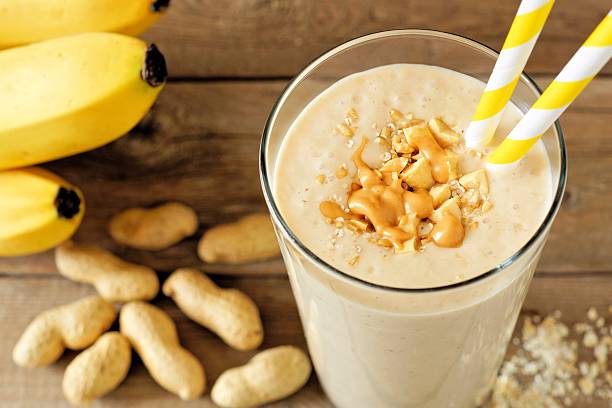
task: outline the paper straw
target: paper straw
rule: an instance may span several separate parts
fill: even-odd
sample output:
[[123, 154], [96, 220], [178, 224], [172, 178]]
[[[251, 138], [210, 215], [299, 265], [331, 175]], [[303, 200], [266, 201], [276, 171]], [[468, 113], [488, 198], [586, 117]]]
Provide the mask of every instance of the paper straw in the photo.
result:
[[569, 105], [604, 66], [612, 56], [612, 9], [603, 20], [595, 29], [562, 70], [506, 138], [488, 158], [488, 162], [492, 164], [510, 164], [516, 162], [523, 157], [542, 135], [560, 116]]
[[522, 72], [551, 10], [555, 0], [523, 0], [520, 5], [494, 67], [471, 122], [465, 133], [465, 140], [468, 147], [481, 147], [490, 142], [499, 124], [504, 108], [510, 99]]

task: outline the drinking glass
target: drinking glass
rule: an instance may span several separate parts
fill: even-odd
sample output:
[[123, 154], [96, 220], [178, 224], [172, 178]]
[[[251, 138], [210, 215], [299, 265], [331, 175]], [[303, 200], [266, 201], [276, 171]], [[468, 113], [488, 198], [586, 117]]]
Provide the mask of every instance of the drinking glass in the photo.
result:
[[[347, 75], [388, 64], [407, 63], [435, 65], [473, 76], [485, 82], [498, 56], [497, 52], [475, 41], [452, 34], [426, 30], [394, 30], [367, 35], [347, 42], [327, 52], [312, 62], [289, 83], [272, 110], [263, 134], [260, 155], [260, 172], [264, 195], [270, 210], [316, 372], [327, 395], [335, 406], [348, 408], [371, 407], [467, 408], [482, 404], [490, 393], [551, 225], [560, 205], [566, 182], [566, 150], [558, 121], [543, 139], [551, 166], [553, 202], [549, 211], [533, 237], [514, 254], [494, 268], [466, 281], [442, 287], [418, 289], [399, 289], [371, 283], [352, 276], [326, 263], [302, 243], [288, 226], [277, 206], [272, 189], [279, 150], [288, 128], [306, 105], [323, 90]], [[541, 93], [533, 80], [523, 73], [511, 101], [525, 113]]]

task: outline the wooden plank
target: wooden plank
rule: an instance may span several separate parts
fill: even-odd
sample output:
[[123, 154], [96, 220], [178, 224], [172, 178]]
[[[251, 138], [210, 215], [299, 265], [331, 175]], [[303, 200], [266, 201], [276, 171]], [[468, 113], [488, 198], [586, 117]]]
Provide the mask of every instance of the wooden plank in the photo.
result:
[[[328, 1], [324, 0], [265, 1], [239, 0], [224, 2], [209, 0], [174, 1], [167, 14], [143, 37], [158, 44], [167, 57], [171, 75], [179, 77], [291, 76], [324, 51], [352, 38], [372, 32], [402, 28], [428, 28], [455, 33], [475, 39], [496, 49], [500, 48], [517, 9], [519, 1], [499, 1], [483, 3], [476, 0], [381, 0], [374, 2], [355, 0]], [[582, 0], [578, 8], [573, 0], [557, 1], [527, 67], [528, 72], [557, 73], [609, 9], [602, 0]], [[610, 64], [604, 71], [612, 72]]]
[[[107, 146], [85, 154], [51, 163], [48, 167], [80, 186], [85, 193], [88, 209], [84, 223], [76, 237], [79, 241], [100, 244], [133, 261], [147, 264], [160, 271], [169, 271], [182, 266], [198, 266], [209, 272], [224, 274], [284, 274], [284, 268], [278, 260], [243, 266], [205, 265], [196, 258], [195, 248], [202, 231], [217, 223], [229, 221], [248, 212], [265, 210], [258, 177], [258, 151], [261, 131], [272, 105], [285, 85], [284, 81], [232, 81], [228, 82], [170, 83], [151, 113], [129, 136]], [[570, 157], [568, 193], [551, 233], [540, 267], [541, 271], [612, 271], [612, 254], [608, 249], [612, 244], [612, 238], [608, 230], [612, 222], [612, 202], [604, 197], [612, 188], [612, 141], [609, 137], [609, 125], [612, 118], [612, 78], [595, 79], [562, 119]], [[123, 208], [134, 206], [147, 206], [164, 200], [180, 200], [192, 205], [200, 214], [201, 228], [195, 236], [170, 249], [155, 253], [132, 250], [113, 244], [105, 230], [108, 219]], [[55, 271], [51, 253], [38, 256], [0, 260], [0, 272], [16, 273], [51, 273]], [[538, 77], [543, 84], [551, 77]]]
[[[4, 331], [0, 339], [0, 378], [0, 399], [5, 407], [66, 407], [61, 394], [61, 381], [64, 368], [77, 353], [69, 352], [56, 364], [42, 369], [25, 369], [16, 367], [11, 360], [11, 351], [26, 324], [42, 310], [80, 298], [94, 292], [88, 286], [76, 284], [57, 277], [48, 276], [40, 278], [0, 277], [0, 325]], [[545, 315], [555, 310], [562, 311], [566, 325], [583, 319], [588, 307], [595, 306], [603, 313], [607, 309], [612, 291], [612, 279], [608, 276], [585, 276], [581, 277], [559, 276], [546, 276], [534, 280], [524, 308], [525, 313]], [[284, 278], [215, 278], [223, 287], [235, 287], [249, 294], [261, 308], [266, 334], [264, 348], [282, 344], [293, 344], [305, 347], [302, 330], [288, 283]], [[161, 296], [154, 302], [169, 312], [177, 325], [182, 344], [196, 355], [205, 365], [211, 385], [223, 369], [245, 363], [254, 353], [232, 351], [209, 332], [190, 321], [167, 299]], [[139, 407], [169, 407], [179, 405], [179, 400], [156, 385], [136, 358], [127, 380], [112, 394], [95, 405], [101, 407], [115, 407], [128, 405]], [[307, 387], [290, 399], [274, 405], [280, 407], [329, 407], [313, 375]], [[180, 406], [212, 406], [206, 397], [195, 402], [180, 404]], [[575, 407], [605, 407], [596, 401], [591, 405], [575, 405]]]

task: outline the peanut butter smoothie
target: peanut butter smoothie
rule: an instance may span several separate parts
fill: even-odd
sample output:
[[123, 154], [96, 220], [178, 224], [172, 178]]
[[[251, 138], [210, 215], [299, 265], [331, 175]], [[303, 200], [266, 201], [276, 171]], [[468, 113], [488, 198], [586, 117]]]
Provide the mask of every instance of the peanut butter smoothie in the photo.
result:
[[[537, 145], [513, 171], [491, 172], [486, 170], [484, 152], [464, 148], [462, 134], [470, 120], [484, 85], [474, 78], [438, 67], [406, 64], [380, 67], [344, 78], [314, 99], [294, 122], [287, 134], [279, 158], [275, 187], [276, 200], [284, 218], [301, 241], [324, 261], [349, 274], [373, 283], [400, 288], [431, 288], [459, 282], [486, 272], [516, 252], [537, 230], [550, 206], [552, 188], [548, 160], [542, 145]], [[498, 131], [498, 135], [506, 135], [522, 115], [513, 105], [507, 109]]]
[[[516, 167], [490, 171], [484, 163], [488, 150], [471, 150], [465, 147], [463, 136], [485, 84], [469, 76], [437, 66], [403, 64], [383, 66], [347, 76], [323, 90], [303, 108], [285, 131], [276, 158], [272, 181], [272, 198], [291, 233], [299, 239], [298, 245], [277, 221], [281, 247], [312, 359], [322, 386], [336, 407], [474, 408], [484, 403], [493, 385], [546, 237], [541, 230], [530, 246], [523, 248], [544, 222], [553, 202], [552, 170], [545, 147], [540, 141]], [[492, 146], [496, 146], [522, 116], [513, 104], [506, 109]], [[318, 258], [300, 250], [301, 244]]]

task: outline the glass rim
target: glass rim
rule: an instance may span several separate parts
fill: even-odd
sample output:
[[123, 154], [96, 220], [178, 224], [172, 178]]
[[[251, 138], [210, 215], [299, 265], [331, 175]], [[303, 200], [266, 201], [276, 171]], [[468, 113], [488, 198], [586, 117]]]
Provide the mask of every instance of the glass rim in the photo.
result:
[[[272, 127], [287, 97], [307, 75], [319, 66], [324, 61], [345, 50], [354, 46], [368, 41], [395, 36], [416, 35], [440, 38], [457, 42], [475, 49], [491, 57], [496, 60], [499, 54], [496, 50], [470, 38], [442, 31], [423, 29], [399, 29], [376, 32], [357, 37], [342, 43], [326, 51], [306, 65], [295, 77], [290, 80], [276, 101], [269, 115], [264, 128], [259, 153], [259, 170], [261, 183], [265, 200], [275, 223], [282, 228], [284, 234], [303, 255], [327, 272], [344, 280], [373, 289], [403, 293], [419, 293], [442, 292], [472, 285], [495, 275], [506, 269], [528, 251], [547, 230], [552, 223], [560, 207], [566, 185], [567, 175], [567, 155], [565, 142], [559, 120], [554, 121], [555, 131], [559, 145], [560, 157], [559, 179], [551, 206], [544, 219], [536, 231], [525, 244], [510, 256], [486, 272], [463, 281], [446, 285], [426, 288], [404, 288], [389, 286], [371, 282], [351, 275], [329, 264], [304, 245], [284, 220], [275, 202], [268, 174], [266, 156]], [[523, 71], [520, 76], [522, 80], [537, 96], [541, 96], [542, 91], [532, 78]]]

